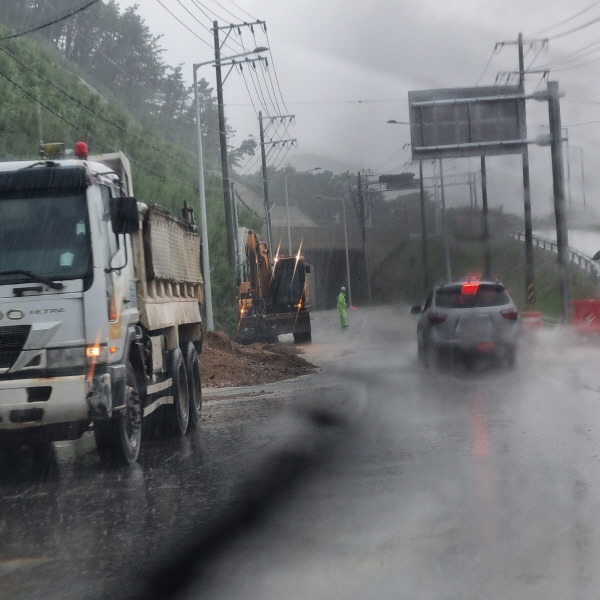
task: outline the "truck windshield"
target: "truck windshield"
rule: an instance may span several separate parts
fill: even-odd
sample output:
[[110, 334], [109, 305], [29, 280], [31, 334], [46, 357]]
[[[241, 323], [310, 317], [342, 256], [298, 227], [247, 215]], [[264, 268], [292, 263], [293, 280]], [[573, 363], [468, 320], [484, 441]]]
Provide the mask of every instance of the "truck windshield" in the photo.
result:
[[49, 196], [38, 194], [26, 197], [19, 193], [14, 197], [0, 197], [0, 285], [31, 281], [31, 273], [40, 278], [48, 280], [62, 280], [86, 278], [91, 274], [91, 256], [86, 211], [85, 196], [81, 193], [68, 193]]

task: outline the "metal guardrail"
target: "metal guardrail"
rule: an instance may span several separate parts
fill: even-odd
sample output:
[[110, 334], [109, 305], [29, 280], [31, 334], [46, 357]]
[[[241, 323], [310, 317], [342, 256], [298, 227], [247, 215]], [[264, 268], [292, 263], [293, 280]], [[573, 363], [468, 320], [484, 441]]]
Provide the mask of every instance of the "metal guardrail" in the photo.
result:
[[[600, 280], [600, 265], [589, 257], [574, 249], [568, 247], [568, 256], [571, 263]], [[551, 252], [558, 253], [558, 249], [556, 240], [533, 234], [532, 238], [534, 246]], [[525, 233], [520, 231], [512, 233], [511, 237], [519, 241], [525, 241]]]

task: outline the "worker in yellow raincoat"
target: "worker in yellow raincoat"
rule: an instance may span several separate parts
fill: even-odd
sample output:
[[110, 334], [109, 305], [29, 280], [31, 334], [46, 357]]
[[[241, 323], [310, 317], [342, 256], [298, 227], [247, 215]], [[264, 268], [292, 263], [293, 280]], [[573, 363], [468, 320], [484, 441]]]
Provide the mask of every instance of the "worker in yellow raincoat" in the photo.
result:
[[346, 289], [343, 285], [337, 298], [337, 308], [339, 312], [340, 318], [341, 327], [344, 328], [348, 327], [347, 318], [347, 310], [348, 306], [346, 298]]

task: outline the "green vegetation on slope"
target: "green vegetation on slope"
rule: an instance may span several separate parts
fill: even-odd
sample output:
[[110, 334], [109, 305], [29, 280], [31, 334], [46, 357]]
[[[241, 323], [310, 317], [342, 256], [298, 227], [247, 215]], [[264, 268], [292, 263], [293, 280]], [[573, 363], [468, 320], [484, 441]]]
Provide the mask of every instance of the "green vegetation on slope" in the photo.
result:
[[[185, 201], [198, 212], [198, 181], [195, 136], [192, 144], [184, 146], [168, 142], [169, 137], [159, 127], [141, 123], [109, 94], [100, 93], [86, 82], [75, 66], [69, 63], [52, 47], [42, 40], [28, 37], [5, 41], [0, 44], [0, 160], [37, 159], [40, 141], [62, 141], [70, 149], [80, 140], [87, 142], [91, 155], [122, 150], [132, 163], [134, 191], [138, 200], [147, 204], [159, 204], [178, 214]], [[235, 281], [227, 262], [223, 209], [222, 181], [218, 177], [206, 175], [206, 195], [214, 310], [216, 326], [230, 332], [236, 327], [235, 304]], [[216, 168], [218, 152], [210, 133], [210, 127], [203, 131], [207, 172]], [[203, 109], [210, 122], [216, 122], [215, 101], [206, 82], [202, 82]], [[256, 227], [256, 218], [242, 208], [239, 215], [240, 223], [250, 227]], [[0, 33], [9, 34], [7, 29], [0, 26]]]
[[[545, 317], [560, 318], [561, 308], [557, 254], [535, 248], [534, 259], [536, 302], [532, 305], [526, 305], [524, 244], [505, 236], [498, 236], [492, 239], [491, 254], [492, 279], [497, 279], [505, 284], [520, 310], [540, 310]], [[400, 245], [382, 264], [377, 275], [377, 285], [380, 291], [379, 300], [385, 302], [404, 301], [412, 304], [422, 302], [426, 294], [422, 265], [422, 247], [420, 241], [410, 241]], [[453, 278], [457, 279], [470, 274], [477, 275], [483, 272], [483, 254], [481, 243], [474, 241], [455, 241], [451, 244], [451, 269]], [[598, 286], [593, 277], [573, 265], [571, 273], [572, 299], [600, 297]], [[430, 284], [445, 281], [445, 264], [442, 244], [439, 237], [431, 237], [428, 241], [428, 262], [430, 270]]]

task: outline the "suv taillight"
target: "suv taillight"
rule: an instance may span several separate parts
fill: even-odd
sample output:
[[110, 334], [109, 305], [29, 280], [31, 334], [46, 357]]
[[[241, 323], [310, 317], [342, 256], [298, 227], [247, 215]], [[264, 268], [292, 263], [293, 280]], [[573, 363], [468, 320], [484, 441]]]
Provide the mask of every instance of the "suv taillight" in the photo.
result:
[[506, 319], [516, 321], [518, 318], [518, 313], [516, 310], [510, 309], [505, 309], [499, 312]]
[[437, 325], [442, 323], [446, 320], [447, 316], [446, 314], [442, 313], [435, 312], [431, 312], [428, 316], [429, 323], [432, 325]]

